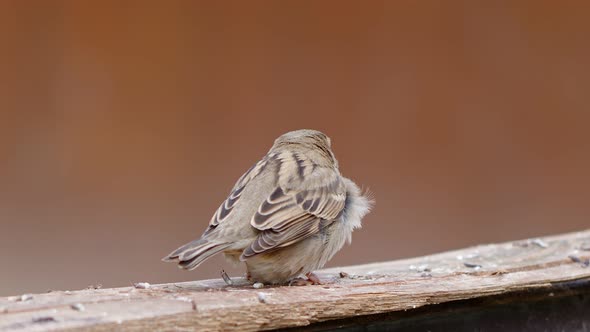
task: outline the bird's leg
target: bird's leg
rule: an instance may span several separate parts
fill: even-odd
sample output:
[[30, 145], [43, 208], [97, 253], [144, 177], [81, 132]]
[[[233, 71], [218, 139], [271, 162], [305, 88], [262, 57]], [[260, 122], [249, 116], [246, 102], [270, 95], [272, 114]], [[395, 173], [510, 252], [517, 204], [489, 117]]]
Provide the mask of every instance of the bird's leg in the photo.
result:
[[233, 285], [233, 281], [231, 279], [223, 269], [221, 272], [221, 276], [225, 283], [230, 286]]
[[310, 272], [306, 274], [306, 278], [307, 277], [309, 281], [311, 281], [313, 285], [321, 285], [321, 284], [320, 280], [318, 276], [311, 272]]

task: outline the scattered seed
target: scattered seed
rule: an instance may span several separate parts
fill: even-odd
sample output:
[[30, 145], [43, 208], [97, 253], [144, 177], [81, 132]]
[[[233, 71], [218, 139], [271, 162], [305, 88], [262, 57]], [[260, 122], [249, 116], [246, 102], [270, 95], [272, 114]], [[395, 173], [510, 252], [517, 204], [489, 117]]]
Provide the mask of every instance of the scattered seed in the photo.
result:
[[258, 289], [260, 289], [264, 287], [264, 284], [259, 282], [257, 282], [253, 284], [253, 288]]
[[492, 275], [496, 276], [506, 274], [510, 272], [507, 270], [501, 269], [503, 270], [497, 270], [492, 272], [491, 275]]
[[85, 311], [85, 309], [84, 305], [80, 303], [75, 303], [77, 304], [73, 304], [69, 307], [72, 307], [70, 308], [76, 311], [81, 311], [79, 312]]
[[582, 262], [580, 258], [576, 256], [572, 255], [569, 255], [568, 258], [570, 258], [573, 262], [580, 263]]
[[25, 302], [23, 301], [28, 301], [33, 299], [33, 295], [31, 294], [24, 294], [19, 297], [21, 298], [18, 298], [18, 301]]
[[542, 248], [548, 248], [549, 246], [549, 244], [543, 240], [539, 238], [534, 238], [536, 239], [530, 239], [525, 241], [521, 241], [515, 242], [513, 244], [514, 246], [525, 247], [529, 247], [530, 245], [534, 245], [539, 247]]
[[96, 285], [91, 285], [87, 286], [87, 288], [85, 289], [94, 290], [101, 289], [102, 288], [102, 284], [94, 284]]
[[477, 269], [482, 268], [482, 265], [468, 262], [465, 262], [463, 263], [465, 267]]
[[429, 264], [422, 264], [418, 266], [414, 265], [410, 265], [409, 268], [410, 270], [420, 272], [430, 272], [431, 270], [428, 265]]
[[226, 272], [223, 269], [221, 272], [221, 276], [224, 281], [227, 285], [233, 285], [233, 282]]
[[364, 276], [346, 273], [347, 272], [340, 272], [339, 276], [342, 278], [354, 279], [373, 280], [374, 280], [375, 277], [381, 277], [377, 275], [369, 276]]
[[260, 303], [266, 303], [266, 294], [261, 292], [258, 292], [257, 295], [258, 299]]
[[568, 258], [570, 258], [573, 262], [578, 263], [579, 263], [583, 266], [581, 267], [586, 267], [590, 266], [590, 259], [587, 259], [583, 260], [577, 256], [573, 255], [569, 255]]
[[134, 286], [136, 289], [148, 289], [152, 286], [149, 283], [145, 282], [138, 282], [140, 283], [135, 283]]
[[583, 251], [590, 251], [590, 242], [582, 242], [584, 243], [580, 244], [579, 249]]
[[433, 276], [429, 273], [423, 273], [422, 272], [421, 277], [428, 278], [432, 277]]
[[539, 238], [537, 238], [530, 241], [530, 242], [535, 245], [542, 248], [548, 248], [549, 246], [546, 242]]
[[32, 321], [34, 323], [43, 323], [52, 322], [56, 322], [55, 318], [50, 316], [45, 316], [41, 317], [33, 318]]
[[431, 270], [428, 266], [427, 264], [423, 264], [419, 266], [418, 266], [416, 270], [419, 272], [430, 272]]

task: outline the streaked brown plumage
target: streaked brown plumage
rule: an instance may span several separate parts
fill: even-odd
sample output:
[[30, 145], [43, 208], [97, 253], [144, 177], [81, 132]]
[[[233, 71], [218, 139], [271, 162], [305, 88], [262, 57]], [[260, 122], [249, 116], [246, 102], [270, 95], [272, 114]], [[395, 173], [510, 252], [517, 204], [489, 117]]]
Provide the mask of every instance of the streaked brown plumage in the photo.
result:
[[287, 282], [300, 275], [306, 275], [322, 267], [343, 245], [345, 241], [351, 242], [351, 231], [361, 226], [361, 220], [369, 211], [371, 202], [352, 181], [340, 175], [337, 161], [332, 153], [330, 139], [319, 131], [303, 129], [287, 133], [276, 139], [268, 154], [245, 173], [237, 182], [227, 198], [216, 211], [203, 235], [199, 238], [181, 247], [165, 257], [165, 261], [179, 260], [179, 266], [191, 270], [216, 253], [223, 252], [228, 259], [237, 262], [245, 262], [250, 280], [264, 283], [279, 284]]

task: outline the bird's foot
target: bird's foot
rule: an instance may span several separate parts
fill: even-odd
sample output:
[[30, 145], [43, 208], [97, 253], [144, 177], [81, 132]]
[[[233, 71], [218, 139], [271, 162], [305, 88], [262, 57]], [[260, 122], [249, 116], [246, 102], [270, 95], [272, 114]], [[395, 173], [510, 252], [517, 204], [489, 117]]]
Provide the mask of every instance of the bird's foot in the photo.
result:
[[289, 283], [289, 286], [304, 286], [313, 285], [313, 282], [306, 278], [303, 278], [300, 277], [292, 279]]
[[310, 272], [306, 274], [306, 278], [307, 277], [309, 281], [311, 281], [313, 285], [321, 285], [321, 284], [320, 280], [318, 276], [311, 272]]
[[292, 279], [289, 283], [289, 286], [300, 286], [317, 285], [321, 285], [321, 283], [318, 277], [314, 274], [310, 272], [310, 273], [305, 274], [306, 278], [296, 278]]

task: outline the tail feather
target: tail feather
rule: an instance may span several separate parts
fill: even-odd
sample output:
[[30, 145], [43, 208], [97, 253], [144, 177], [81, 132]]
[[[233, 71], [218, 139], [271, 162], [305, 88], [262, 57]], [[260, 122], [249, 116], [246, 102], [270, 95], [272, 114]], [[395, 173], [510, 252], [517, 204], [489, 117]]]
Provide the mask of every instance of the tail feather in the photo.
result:
[[231, 244], [223, 243], [210, 242], [204, 239], [197, 239], [180, 247], [161, 260], [166, 261], [174, 261], [178, 260], [178, 266], [184, 269], [191, 270], [195, 268], [208, 258], [228, 248]]

